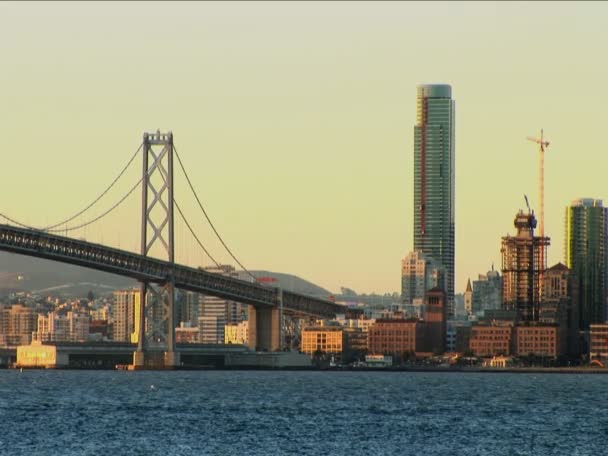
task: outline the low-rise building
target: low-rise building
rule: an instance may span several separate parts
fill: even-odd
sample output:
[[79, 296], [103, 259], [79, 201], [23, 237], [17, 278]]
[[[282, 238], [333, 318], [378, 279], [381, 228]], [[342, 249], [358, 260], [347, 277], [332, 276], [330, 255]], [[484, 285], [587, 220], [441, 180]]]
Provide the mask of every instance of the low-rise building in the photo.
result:
[[321, 352], [325, 354], [342, 354], [344, 346], [344, 332], [342, 327], [338, 326], [314, 326], [303, 328], [301, 340], [301, 351], [311, 356], [317, 352]]
[[598, 360], [599, 361], [603, 361], [608, 360], [608, 322], [603, 324], [590, 324], [590, 331], [589, 356], [590, 361]]
[[501, 355], [509, 356], [512, 352], [513, 326], [509, 324], [493, 325], [495, 324], [478, 324], [471, 327], [469, 342], [469, 350], [476, 356], [485, 357]]
[[229, 324], [225, 325], [224, 334], [225, 339], [224, 340], [224, 344], [240, 344], [247, 345], [249, 340], [249, 336], [248, 332], [249, 328], [249, 321], [242, 321], [237, 324]]
[[564, 341], [558, 325], [546, 325], [536, 324], [534, 325], [520, 325], [515, 328], [515, 356], [526, 356], [558, 357], [564, 353]]
[[424, 346], [425, 340], [425, 333], [423, 329], [424, 324], [415, 319], [377, 319], [375, 323], [368, 331], [368, 350], [370, 354], [378, 354], [398, 356], [400, 357], [413, 352], [418, 352]]

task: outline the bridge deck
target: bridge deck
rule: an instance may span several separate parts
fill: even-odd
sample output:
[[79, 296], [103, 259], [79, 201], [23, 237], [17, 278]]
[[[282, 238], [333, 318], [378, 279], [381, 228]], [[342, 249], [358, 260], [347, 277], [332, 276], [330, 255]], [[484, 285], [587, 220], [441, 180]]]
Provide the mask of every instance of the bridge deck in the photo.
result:
[[[256, 306], [276, 307], [278, 303], [278, 289], [249, 282], [153, 258], [143, 256], [130, 252], [80, 240], [55, 235], [40, 231], [14, 227], [9, 225], [0, 224], [0, 250], [25, 255], [52, 260], [116, 274], [151, 283], [164, 284], [172, 280], [177, 288], [188, 290]], [[283, 290], [283, 309], [287, 312], [323, 317], [331, 317], [342, 311], [343, 307], [332, 302]]]

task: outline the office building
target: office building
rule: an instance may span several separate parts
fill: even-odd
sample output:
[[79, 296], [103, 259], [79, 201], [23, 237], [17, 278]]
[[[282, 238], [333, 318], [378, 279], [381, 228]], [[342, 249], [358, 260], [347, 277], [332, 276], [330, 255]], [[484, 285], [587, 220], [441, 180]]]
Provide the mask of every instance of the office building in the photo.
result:
[[401, 358], [406, 357], [410, 354], [424, 350], [425, 342], [425, 325], [416, 319], [377, 319], [375, 323], [369, 328], [368, 335], [368, 351], [370, 354], [383, 355], [390, 355]]
[[442, 84], [417, 86], [417, 120], [414, 129], [414, 250], [420, 250], [426, 255], [438, 261], [445, 267], [447, 288], [446, 297], [448, 308], [448, 316], [454, 316], [454, 307], [455, 197], [455, 143], [454, 138], [455, 104], [451, 97], [451, 86]]
[[446, 268], [439, 262], [429, 257], [419, 250], [415, 250], [406, 256], [402, 261], [401, 276], [402, 274], [402, 302], [410, 316], [416, 316], [421, 318], [425, 315], [423, 309], [425, 293], [432, 288], [436, 288], [447, 289], [447, 281]]
[[[229, 307], [233, 307], [231, 302], [214, 296], [205, 295], [201, 295], [198, 322], [199, 331], [200, 331], [199, 339], [201, 343], [218, 344], [223, 344], [225, 340], [224, 330], [228, 319], [228, 311]], [[235, 268], [229, 265], [216, 266], [201, 268], [207, 272], [238, 278]]]
[[113, 293], [114, 301], [112, 308], [112, 337], [114, 341], [121, 342], [128, 342], [137, 343], [138, 338], [137, 327], [137, 321], [139, 321], [139, 315], [140, 299], [141, 293], [139, 289], [133, 289], [129, 290], [118, 290]]
[[502, 306], [502, 281], [499, 272], [494, 270], [494, 266], [492, 264], [492, 269], [485, 274], [479, 274], [477, 280], [472, 281], [472, 300], [471, 305], [473, 314], [483, 311], [489, 310], [500, 309]]
[[25, 306], [20, 304], [15, 304], [8, 308], [0, 308], [0, 334], [5, 345], [11, 346], [26, 345], [30, 343], [32, 338], [32, 334], [36, 329], [37, 320], [36, 315], [31, 308]]
[[600, 361], [600, 363], [604, 365], [608, 364], [608, 324], [604, 323], [605, 324], [590, 324], [590, 333], [589, 356], [590, 361]]
[[606, 277], [606, 264], [607, 256], [606, 239], [608, 227], [607, 220], [607, 208], [603, 207], [602, 200], [586, 199], [574, 200], [566, 210], [565, 225], [565, 263], [575, 276], [578, 282], [579, 300], [579, 324], [581, 330], [588, 330], [590, 324], [603, 323], [607, 320], [606, 305], [607, 286]]
[[[517, 318], [521, 321], [538, 321], [540, 304], [540, 285], [541, 269], [544, 273], [545, 265], [540, 264], [541, 258], [546, 259], [546, 249], [549, 244], [549, 238], [534, 236], [534, 230], [536, 226], [536, 220], [533, 212], [525, 213], [520, 210], [515, 217], [514, 225], [517, 230], [516, 236], [508, 235], [502, 238], [501, 252], [502, 256], [502, 279], [503, 309], [517, 311]], [[541, 256], [542, 249], [544, 249], [544, 255]]]
[[341, 356], [344, 346], [344, 332], [342, 327], [338, 326], [311, 326], [302, 329], [301, 338], [301, 351], [306, 354], [312, 356], [316, 353], [331, 354]]

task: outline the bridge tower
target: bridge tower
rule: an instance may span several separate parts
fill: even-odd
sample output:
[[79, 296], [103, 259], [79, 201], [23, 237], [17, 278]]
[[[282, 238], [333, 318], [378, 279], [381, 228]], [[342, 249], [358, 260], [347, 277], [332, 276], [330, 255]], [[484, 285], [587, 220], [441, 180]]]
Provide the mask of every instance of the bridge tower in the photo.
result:
[[[174, 221], [173, 136], [171, 132], [161, 134], [159, 130], [155, 133], [143, 133], [143, 148], [141, 251], [142, 256], [155, 256], [174, 264]], [[175, 347], [175, 286], [173, 273], [169, 273], [163, 285], [141, 282], [139, 307], [135, 310], [137, 330], [137, 349], [133, 357], [134, 368], [153, 367], [174, 367], [179, 365], [179, 357]]]

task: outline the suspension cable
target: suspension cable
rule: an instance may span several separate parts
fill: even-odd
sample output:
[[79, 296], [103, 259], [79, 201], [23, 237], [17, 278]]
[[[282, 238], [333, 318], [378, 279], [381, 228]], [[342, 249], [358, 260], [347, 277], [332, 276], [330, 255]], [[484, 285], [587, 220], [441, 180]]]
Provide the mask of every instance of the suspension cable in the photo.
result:
[[143, 141], [138, 148], [122, 170], [118, 175], [104, 191], [95, 199], [88, 205], [83, 209], [64, 221], [60, 222], [42, 229], [44, 231], [49, 231], [59, 226], [64, 225], [68, 223], [76, 218], [85, 212], [98, 202], [101, 198], [109, 192], [116, 183], [123, 175], [129, 167], [139, 153], [143, 146]]
[[226, 250], [232, 258], [242, 269], [245, 272], [257, 283], [257, 279], [250, 271], [246, 269], [240, 261], [239, 261], [226, 244], [218, 232], [215, 227], [203, 206], [198, 196], [188, 175], [180, 157], [174, 145], [173, 149], [176, 155], [181, 168], [192, 192], [197, 200], [198, 204], [210, 226], [217, 237]]
[[58, 233], [72, 231], [85, 227], [94, 223], [103, 218], [109, 214], [115, 209], [119, 207], [133, 192], [141, 183], [143, 179], [143, 176], [122, 198], [111, 207], [101, 214], [94, 218], [86, 222], [79, 225], [70, 227], [66, 227], [62, 229], [45, 229], [44, 232], [54, 233]]
[[[116, 183], [124, 174], [139, 153], [143, 146], [143, 142], [138, 148], [118, 175], [102, 193], [83, 209], [67, 219], [44, 228], [34, 227], [20, 222], [0, 212], [0, 216], [10, 222], [21, 227], [37, 231], [60, 232], [69, 231], [73, 229], [77, 229], [78, 227], [66, 229], [53, 230], [61, 225], [65, 225], [76, 218], [81, 215], [93, 206], [111, 190]], [[107, 212], [100, 217], [96, 218], [92, 222], [85, 224], [79, 227], [85, 226], [98, 220], [110, 212], [124, 201], [128, 195], [134, 191], [133, 187], [128, 194]], [[137, 185], [141, 182], [141, 178]]]
[[208, 251], [204, 246], [196, 234], [187, 220], [176, 200], [174, 198], [174, 203], [182, 219], [185, 223], [190, 232], [193, 236], [199, 245], [205, 253], [212, 261], [217, 267], [221, 269], [221, 266]]

